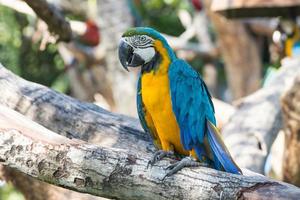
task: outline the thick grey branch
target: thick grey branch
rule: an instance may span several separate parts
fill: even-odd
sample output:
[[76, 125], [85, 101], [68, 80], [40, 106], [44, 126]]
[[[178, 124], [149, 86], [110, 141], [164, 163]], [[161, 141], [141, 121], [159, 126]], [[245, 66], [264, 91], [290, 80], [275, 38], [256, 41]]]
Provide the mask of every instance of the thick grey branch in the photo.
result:
[[110, 198], [121, 199], [234, 199], [242, 199], [246, 198], [257, 199], [297, 199], [300, 194], [300, 189], [294, 186], [271, 180], [259, 175], [245, 176], [235, 175], [211, 169], [205, 168], [186, 169], [162, 182], [161, 179], [165, 173], [163, 168], [170, 162], [164, 161], [150, 169], [146, 168], [147, 162], [151, 155], [145, 152], [137, 151], [129, 147], [125, 150], [95, 146], [78, 140], [72, 140], [59, 135], [31, 121], [20, 114], [4, 106], [0, 106], [0, 162], [6, 165], [43, 181], [74, 190]]
[[291, 85], [296, 76], [300, 73], [300, 59], [286, 60], [286, 61], [276, 75], [270, 81], [267, 86], [242, 100], [242, 102], [238, 107], [230, 120], [224, 127], [222, 132], [229, 150], [237, 163], [242, 167], [246, 168], [259, 173], [263, 174], [265, 161], [271, 147], [279, 131], [282, 127], [281, 109], [280, 102], [280, 97]]
[[137, 119], [121, 115], [111, 113], [91, 103], [84, 103], [65, 95], [56, 92], [44, 86], [23, 80], [7, 70], [0, 64], [0, 94], [0, 104], [7, 106], [23, 114], [42, 125], [51, 130], [69, 138], [76, 138], [98, 144], [102, 146], [121, 148], [125, 149], [129, 147], [144, 151], [147, 146], [151, 146], [150, 139], [142, 130]]

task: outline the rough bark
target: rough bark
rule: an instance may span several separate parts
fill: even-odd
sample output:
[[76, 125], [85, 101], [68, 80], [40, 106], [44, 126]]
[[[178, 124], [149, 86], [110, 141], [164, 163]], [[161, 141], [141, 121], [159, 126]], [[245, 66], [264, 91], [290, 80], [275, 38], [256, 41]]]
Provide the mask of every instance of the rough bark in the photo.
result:
[[72, 31], [69, 22], [67, 22], [60, 12], [53, 6], [47, 3], [47, 1], [43, 0], [24, 0], [35, 12], [42, 20], [44, 20], [47, 25], [48, 25], [49, 31], [58, 35], [60, 41], [62, 41], [69, 42], [72, 38]]
[[[228, 83], [230, 90], [232, 94], [232, 99], [237, 99], [243, 97], [252, 93], [257, 90], [260, 86], [261, 82], [261, 71], [262, 65], [258, 47], [253, 36], [249, 32], [249, 31], [243, 23], [238, 21], [229, 20], [222, 16], [209, 10], [208, 11], [209, 16], [214, 26], [217, 36], [217, 41], [219, 45], [220, 53], [224, 59], [227, 78]], [[211, 0], [205, 0], [206, 4], [209, 9]]]
[[[78, 138], [108, 147], [126, 148], [128, 146], [132, 146], [143, 150], [150, 145], [148, 136], [144, 135], [137, 120], [129, 117], [123, 118], [119, 116], [108, 112], [92, 104], [82, 103], [69, 97], [57, 93], [42, 86], [21, 79], [11, 73], [3, 67], [0, 67], [0, 104], [8, 106], [14, 109], [46, 127], [52, 130], [70, 138]], [[269, 148], [281, 127], [279, 96], [283, 93], [284, 89], [300, 70], [299, 65], [299, 61], [295, 61], [289, 65], [284, 65], [276, 78], [265, 88], [247, 98], [237, 109], [228, 123], [223, 129], [224, 138], [235, 160], [243, 167], [249, 168], [257, 172], [263, 173], [263, 168]], [[110, 134], [110, 139], [104, 139], [106, 134]], [[69, 119], [68, 114], [74, 116]], [[103, 127], [106, 128], [104, 133]]]
[[242, 101], [229, 121], [224, 127], [222, 133], [230, 152], [237, 163], [242, 167], [244, 167], [256, 172], [263, 174], [265, 161], [272, 145], [279, 131], [282, 127], [282, 122], [280, 104], [280, 96], [289, 88], [296, 76], [296, 75], [300, 73], [300, 59], [296, 60], [287, 60], [266, 87], [243, 99]]
[[186, 169], [175, 175], [162, 181], [161, 180], [165, 173], [164, 167], [171, 162], [165, 160], [147, 170], [146, 165], [152, 155], [144, 151], [137, 151], [133, 148], [129, 147], [125, 149], [108, 148], [92, 145], [80, 140], [66, 138], [53, 132], [26, 118], [22, 115], [4, 106], [0, 106], [0, 163], [18, 170], [40, 180], [63, 187], [78, 191], [109, 198], [122, 199], [219, 199], [242, 199], [246, 198], [257, 199], [297, 199], [300, 194], [300, 189], [291, 185], [275, 181], [259, 175], [244, 176], [231, 174], [207, 168]]
[[[138, 150], [142, 149], [144, 150], [147, 146], [151, 145], [149, 136], [143, 132], [137, 119], [115, 114], [107, 111], [93, 104], [81, 102], [68, 96], [58, 93], [46, 87], [22, 79], [16, 76], [0, 65], [0, 91], [2, 95], [0, 97], [0, 104], [7, 106], [25, 115], [31, 119], [41, 124], [47, 128], [69, 138], [76, 138], [98, 144], [102, 146], [111, 147], [122, 148], [126, 149], [128, 146], [132, 146]], [[108, 135], [111, 137], [104, 137]]]
[[26, 200], [104, 200], [104, 198], [99, 197], [88, 194], [82, 193], [77, 192], [70, 190], [44, 182], [38, 180], [14, 169], [0, 165], [0, 169], [3, 174], [2, 175], [5, 180], [12, 182], [15, 187], [23, 194]]
[[283, 166], [283, 176], [284, 180], [295, 185], [300, 186], [300, 156], [299, 158], [300, 152], [300, 91], [300, 76], [298, 76], [293, 86], [283, 97], [281, 102], [283, 113], [284, 128], [285, 136], [285, 148]]

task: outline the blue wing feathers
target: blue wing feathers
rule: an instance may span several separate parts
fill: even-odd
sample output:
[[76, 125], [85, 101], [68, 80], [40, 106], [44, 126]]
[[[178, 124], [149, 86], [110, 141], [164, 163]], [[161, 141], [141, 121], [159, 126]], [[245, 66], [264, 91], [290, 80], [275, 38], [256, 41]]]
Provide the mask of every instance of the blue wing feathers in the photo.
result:
[[[208, 89], [198, 73], [194, 70], [183, 60], [178, 59], [171, 63], [169, 70], [170, 91], [171, 91], [172, 108], [179, 126], [180, 130], [181, 143], [186, 150], [195, 150], [200, 161], [204, 155], [207, 158], [209, 153], [213, 163], [213, 167], [220, 170], [223, 169], [226, 171], [233, 173], [240, 173], [239, 169], [232, 159], [228, 151], [222, 141], [218, 136], [218, 133], [211, 127], [216, 125], [216, 122], [214, 114], [214, 107]], [[205, 147], [204, 142], [209, 144]], [[205, 122], [209, 121], [210, 126]]]
[[207, 135], [208, 141], [213, 153], [214, 157], [214, 158], [217, 162], [214, 163], [218, 166], [215, 167], [220, 170], [221, 166], [222, 166], [226, 172], [228, 172], [236, 174], [241, 174], [241, 170], [239, 168], [233, 160], [230, 154], [222, 140], [218, 132], [216, 127], [210, 122], [207, 119]]
[[[181, 141], [183, 145], [186, 150], [191, 150], [195, 144], [199, 143], [203, 143], [205, 128], [205, 124], [206, 110], [202, 110], [207, 108], [202, 104], [207, 104], [207, 96], [206, 91], [202, 89], [202, 83], [200, 78], [197, 72], [190, 67], [185, 61], [179, 59], [172, 63], [169, 69], [169, 77], [171, 93], [172, 103], [172, 107], [180, 128], [181, 134]], [[214, 121], [214, 115], [209, 115], [212, 121]]]

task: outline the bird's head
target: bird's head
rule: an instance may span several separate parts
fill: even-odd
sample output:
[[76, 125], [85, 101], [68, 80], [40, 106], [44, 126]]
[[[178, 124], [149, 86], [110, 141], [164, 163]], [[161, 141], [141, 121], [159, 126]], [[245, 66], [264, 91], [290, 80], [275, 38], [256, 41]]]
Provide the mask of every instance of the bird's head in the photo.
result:
[[157, 31], [151, 28], [145, 27], [137, 27], [135, 28], [131, 28], [125, 32], [122, 36], [119, 46], [119, 59], [123, 67], [128, 71], [128, 67], [137, 67], [141, 66], [147, 68], [153, 68], [155, 64], [159, 59], [161, 53], [161, 49], [164, 48], [168, 55], [169, 56], [173, 55], [171, 50], [164, 37]]

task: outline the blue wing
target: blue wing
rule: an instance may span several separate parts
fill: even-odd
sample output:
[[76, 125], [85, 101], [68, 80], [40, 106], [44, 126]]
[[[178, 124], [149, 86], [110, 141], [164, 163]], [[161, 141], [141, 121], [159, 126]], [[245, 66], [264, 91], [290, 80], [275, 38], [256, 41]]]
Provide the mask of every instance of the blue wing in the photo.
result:
[[228, 163], [232, 163], [230, 154], [220, 139], [215, 132], [209, 131], [207, 121], [213, 126], [215, 126], [216, 122], [214, 114], [214, 107], [209, 93], [205, 84], [198, 73], [188, 65], [185, 61], [178, 59], [172, 63], [169, 69], [169, 76], [172, 104], [172, 108], [179, 126], [180, 130], [181, 143], [186, 150], [190, 150], [195, 149], [198, 159], [201, 160], [205, 157], [210, 159], [214, 168], [221, 170], [222, 169], [229, 172], [234, 171], [229, 169]]
[[211, 149], [213, 153], [214, 159], [218, 159], [220, 166], [218, 167], [222, 167], [226, 170], [225, 171], [236, 174], [242, 174], [241, 170], [240, 169], [236, 164], [232, 158], [229, 152], [221, 138], [219, 132], [215, 126], [207, 120], [206, 122], [207, 124], [207, 129], [208, 135], [207, 133], [208, 142], [211, 147]]
[[178, 123], [180, 127], [181, 135], [181, 141], [183, 145], [186, 150], [191, 150], [194, 146], [194, 145], [199, 143], [202, 144], [204, 140], [205, 126], [205, 119], [208, 118], [215, 125], [214, 109], [211, 100], [204, 83], [196, 71], [191, 68], [185, 61], [181, 60], [175, 60], [171, 65], [169, 69], [169, 77], [171, 93], [173, 111], [176, 117]]
[[137, 110], [140, 122], [145, 132], [151, 136], [153, 140], [153, 142], [156, 147], [161, 149], [161, 144], [158, 137], [157, 132], [151, 117], [144, 106], [142, 99], [141, 82], [141, 75], [138, 80], [137, 87], [137, 97], [136, 102], [137, 100]]

